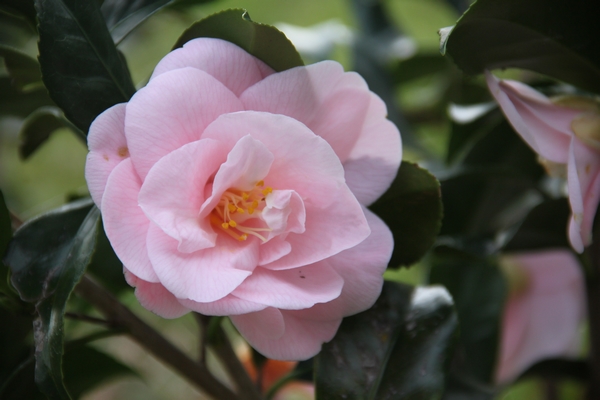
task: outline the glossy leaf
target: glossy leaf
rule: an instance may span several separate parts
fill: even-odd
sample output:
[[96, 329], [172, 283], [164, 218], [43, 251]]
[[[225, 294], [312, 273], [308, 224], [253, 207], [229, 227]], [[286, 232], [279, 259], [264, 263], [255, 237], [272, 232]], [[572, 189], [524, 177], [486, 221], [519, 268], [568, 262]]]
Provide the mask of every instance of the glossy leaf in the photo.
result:
[[408, 266], [418, 261], [434, 243], [440, 228], [443, 213], [439, 182], [429, 172], [415, 164], [403, 161], [396, 177], [389, 190], [369, 208], [383, 219], [390, 228], [394, 236], [395, 245], [389, 267]]
[[99, 220], [99, 210], [93, 206], [89, 200], [83, 200], [63, 207], [24, 224], [16, 233], [9, 247], [5, 260], [12, 272], [11, 280], [22, 299], [35, 304], [36, 316], [34, 323], [34, 335], [36, 351], [35, 381], [42, 391], [51, 398], [69, 398], [63, 382], [62, 367], [63, 341], [63, 316], [67, 300], [89, 263], [95, 246], [97, 225]]
[[50, 136], [53, 132], [61, 128], [70, 127], [70, 125], [65, 119], [61, 110], [56, 107], [46, 106], [37, 110], [28, 116], [21, 128], [19, 146], [19, 153], [22, 159], [26, 159], [34, 153]]
[[372, 308], [364, 312], [345, 319], [333, 340], [323, 346], [321, 353], [316, 358], [315, 369], [316, 391], [318, 400], [339, 399], [388, 399], [396, 398], [406, 400], [439, 398], [443, 390], [447, 356], [452, 344], [457, 322], [452, 300], [447, 291], [441, 287], [411, 287], [386, 281], [380, 297]]
[[496, 109], [470, 122], [464, 123], [452, 122], [450, 138], [448, 144], [446, 162], [450, 164], [454, 163], [464, 158], [477, 142], [490, 132], [503, 118], [500, 112]]
[[115, 104], [128, 101], [135, 91], [125, 60], [118, 52], [107, 29], [97, 1], [63, 0], [36, 0], [36, 9], [38, 13], [40, 39], [39, 44], [39, 58], [43, 79], [52, 99], [61, 107], [69, 120], [83, 132], [87, 132], [91, 123], [101, 112]]
[[253, 22], [247, 12], [241, 9], [229, 9], [209, 16], [194, 24], [184, 32], [175, 44], [174, 49], [181, 47], [190, 40], [200, 37], [216, 38], [226, 40], [238, 46], [264, 62], [277, 72], [304, 65], [300, 56], [293, 45], [282, 32], [272, 26]]
[[492, 383], [493, 376], [498, 350], [501, 317], [503, 310], [507, 288], [505, 280], [497, 266], [494, 258], [477, 257], [458, 251], [438, 248], [435, 252], [429, 279], [430, 284], [440, 284], [446, 287], [454, 299], [460, 324], [460, 337], [453, 363], [453, 374], [463, 377], [466, 381], [477, 382], [483, 385]]
[[600, 55], [597, 50], [597, 4], [593, 1], [574, 2], [567, 0], [477, 0], [459, 20], [448, 36], [442, 36], [441, 51], [449, 55], [462, 70], [469, 74], [480, 74], [486, 69], [514, 67], [535, 71], [592, 91], [600, 92]]

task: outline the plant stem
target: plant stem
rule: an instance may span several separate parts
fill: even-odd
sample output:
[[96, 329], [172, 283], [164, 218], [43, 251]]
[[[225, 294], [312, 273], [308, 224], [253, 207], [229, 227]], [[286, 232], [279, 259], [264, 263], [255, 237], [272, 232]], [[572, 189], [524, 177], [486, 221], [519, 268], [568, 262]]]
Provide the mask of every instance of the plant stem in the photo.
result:
[[123, 327], [132, 338], [156, 357], [174, 369], [194, 385], [218, 400], [230, 399], [235, 400], [240, 398], [215, 378], [206, 367], [192, 360], [156, 331], [141, 320], [111, 294], [85, 274], [75, 289], [76, 294], [93, 305], [115, 326]]
[[236, 354], [227, 335], [220, 325], [215, 329], [215, 339], [210, 342], [210, 346], [221, 361], [237, 388], [241, 400], [261, 400], [262, 398], [256, 386], [249, 376]]

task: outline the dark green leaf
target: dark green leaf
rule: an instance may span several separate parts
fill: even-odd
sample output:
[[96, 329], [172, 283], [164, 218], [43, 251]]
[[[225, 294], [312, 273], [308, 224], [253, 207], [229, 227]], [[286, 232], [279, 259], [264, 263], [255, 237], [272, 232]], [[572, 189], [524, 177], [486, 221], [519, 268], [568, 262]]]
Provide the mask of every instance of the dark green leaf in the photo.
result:
[[83, 346], [65, 352], [64, 361], [64, 371], [65, 383], [70, 393], [73, 398], [78, 398], [87, 391], [109, 380], [120, 376], [129, 375], [133, 375], [137, 376], [137, 373], [108, 355], [89, 346]]
[[0, 7], [5, 9], [22, 15], [28, 20], [29, 23], [33, 28], [36, 24], [36, 14], [33, 0], [0, 0]]
[[10, 214], [5, 203], [3, 194], [0, 190], [0, 256], [4, 257], [3, 256], [6, 251], [9, 242], [12, 237], [12, 233], [11, 222]]
[[246, 11], [241, 9], [230, 9], [210, 16], [194, 24], [184, 32], [175, 44], [174, 49], [181, 47], [187, 42], [198, 37], [206, 37], [222, 39], [237, 45], [252, 55], [263, 61], [277, 72], [304, 65], [300, 56], [293, 45], [281, 31], [272, 26], [253, 22]]
[[462, 17], [448, 36], [442, 37], [441, 46], [442, 53], [447, 53], [464, 72], [471, 74], [482, 73], [484, 69], [491, 69], [513, 67], [535, 71], [596, 92], [600, 91], [600, 54], [597, 50], [597, 32], [598, 22], [597, 3], [591, 0], [574, 3], [569, 0], [478, 0]]
[[0, 0], [0, 44], [8, 45], [16, 49], [22, 49], [27, 46], [36, 35], [35, 29], [21, 16], [7, 12], [1, 8], [6, 1], [7, 0]]
[[106, 0], [102, 5], [101, 9], [112, 37], [115, 44], [119, 44], [127, 35], [148, 18], [161, 9], [173, 3], [177, 2], [177, 0], [151, 0], [133, 1], [111, 0]]
[[45, 88], [38, 89], [25, 93], [19, 90], [12, 85], [12, 79], [9, 77], [0, 77], [0, 117], [5, 116], [12, 116], [21, 118], [25, 118], [40, 107], [54, 105], [53, 101], [49, 97]]
[[98, 279], [102, 285], [114, 293], [118, 293], [124, 290], [131, 290], [131, 286], [126, 283], [123, 273], [123, 265], [115, 253], [105, 233], [103, 226], [99, 224], [97, 235], [97, 242], [95, 251], [89, 266], [88, 271]]
[[369, 208], [383, 219], [390, 228], [394, 236], [395, 245], [390, 263], [391, 267], [410, 265], [418, 261], [433, 244], [440, 228], [443, 213], [439, 182], [427, 171], [412, 163], [402, 162], [397, 176], [388, 191]]
[[555, 248], [561, 247], [566, 248], [570, 248], [567, 236], [566, 228], [570, 217], [570, 207], [566, 198], [550, 200], [540, 204], [531, 210], [512, 238], [504, 248], [505, 251], [513, 251]]
[[448, 146], [446, 162], [451, 164], [465, 157], [467, 153], [471, 150], [477, 141], [481, 139], [503, 120], [502, 114], [497, 109], [487, 113], [471, 122], [467, 123], [462, 123], [452, 122], [452, 127]]
[[98, 209], [92, 206], [90, 200], [83, 200], [63, 207], [25, 224], [16, 232], [13, 240], [9, 246], [5, 261], [12, 271], [12, 282], [23, 300], [34, 303], [37, 315], [34, 325], [36, 352], [35, 378], [37, 384], [44, 393], [51, 398], [70, 398], [63, 384], [62, 371], [63, 337], [63, 316], [67, 300], [89, 263], [95, 247], [97, 227], [100, 214]]
[[434, 54], [426, 53], [424, 54], [418, 54], [413, 57], [409, 58], [398, 63], [394, 72], [395, 84], [402, 84], [434, 74], [448, 72], [451, 66], [447, 59], [436, 53]]
[[4, 57], [4, 62], [11, 78], [13, 78], [13, 84], [20, 89], [27, 89], [27, 86], [33, 84], [41, 84], [41, 72], [37, 60], [31, 57], [22, 51], [0, 43], [0, 57]]
[[507, 290], [506, 283], [493, 258], [476, 257], [458, 252], [441, 252], [436, 250], [430, 274], [430, 283], [444, 285], [453, 297], [456, 305], [461, 333], [453, 364], [453, 373], [466, 379], [484, 384], [492, 383], [498, 350], [500, 322]]
[[519, 380], [534, 377], [541, 377], [545, 379], [557, 380], [558, 379], [571, 379], [581, 381], [585, 383], [590, 382], [591, 376], [590, 363], [586, 360], [557, 359], [545, 359], [536, 363], [530, 367], [520, 375]]
[[413, 287], [386, 282], [380, 297], [372, 308], [362, 313], [344, 319], [341, 326], [333, 340], [323, 346], [323, 351], [316, 357], [315, 370], [316, 392], [318, 400], [339, 399], [397, 399], [410, 400], [439, 398], [442, 392], [448, 351], [452, 344], [457, 322], [452, 300], [446, 290], [440, 287]]
[[97, 1], [63, 0], [35, 0], [36, 8], [38, 13], [40, 38], [39, 45], [39, 57], [43, 79], [52, 99], [61, 107], [70, 121], [83, 132], [87, 132], [90, 125], [97, 115], [115, 104], [128, 101], [135, 91], [126, 63], [117, 51], [103, 18]]
[[21, 128], [20, 134], [19, 151], [21, 158], [26, 159], [35, 152], [36, 149], [46, 141], [55, 130], [71, 126], [64, 118], [62, 111], [56, 107], [46, 106], [37, 110], [28, 116]]

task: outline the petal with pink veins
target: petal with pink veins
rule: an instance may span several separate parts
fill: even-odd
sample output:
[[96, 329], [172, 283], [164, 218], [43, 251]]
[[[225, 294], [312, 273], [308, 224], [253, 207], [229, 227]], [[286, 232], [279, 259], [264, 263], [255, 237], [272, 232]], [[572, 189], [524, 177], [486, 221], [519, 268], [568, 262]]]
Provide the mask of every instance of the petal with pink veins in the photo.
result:
[[250, 301], [281, 309], [296, 310], [308, 308], [318, 303], [326, 303], [340, 296], [344, 281], [333, 268], [326, 265], [309, 265], [298, 268], [279, 271], [273, 271], [258, 267], [253, 272], [233, 293], [237, 297]]
[[216, 234], [213, 230], [208, 219], [199, 217], [200, 208], [205, 200], [205, 186], [227, 157], [227, 150], [220, 142], [210, 139], [205, 139], [187, 144], [163, 157], [150, 170], [142, 186], [139, 196], [139, 205], [146, 214], [148, 218], [161, 228], [165, 233], [178, 241], [178, 251], [188, 253], [215, 246]]
[[[329, 341], [334, 337], [342, 319], [327, 321], [317, 321], [303, 318], [298, 311], [281, 311], [274, 308], [268, 308], [260, 312], [230, 317], [233, 323], [241, 334], [249, 343], [253, 347], [268, 358], [280, 360], [305, 360], [317, 354], [321, 349], [322, 344]], [[270, 332], [271, 327], [275, 324], [271, 321], [275, 319], [271, 314], [265, 319], [266, 312], [279, 313], [281, 320], [278, 320], [277, 331]]]
[[143, 180], [150, 169], [159, 159], [186, 144], [200, 139], [205, 128], [221, 114], [243, 110], [243, 106], [237, 97], [219, 81], [204, 71], [188, 67], [167, 72], [158, 76], [134, 95], [127, 105], [125, 124], [125, 132], [130, 153], [137, 171]]
[[248, 110], [265, 111], [270, 113], [287, 115], [303, 123], [329, 143], [343, 162], [359, 136], [370, 100], [370, 93], [366, 84], [360, 76], [354, 73], [345, 73], [341, 65], [332, 61], [325, 61], [304, 67], [292, 69], [271, 75], [244, 92], [240, 98]]
[[91, 125], [88, 136], [88, 145], [90, 152], [87, 157], [85, 172], [86, 179], [91, 196], [98, 207], [101, 207], [102, 198], [109, 175], [118, 164], [129, 156], [129, 152], [124, 131], [124, 125], [126, 104], [118, 104], [106, 110], [95, 119]]
[[152, 282], [159, 282], [158, 277], [155, 273], [149, 258], [146, 243], [146, 234], [149, 228], [150, 222], [138, 204], [138, 197], [141, 185], [140, 179], [137, 175], [130, 158], [117, 165], [109, 177], [103, 197], [102, 216], [105, 231], [116, 254], [128, 270], [145, 281]]
[[248, 111], [223, 115], [206, 128], [203, 137], [216, 139], [231, 147], [247, 134], [260, 142], [275, 156], [268, 174], [264, 179], [266, 185], [270, 186], [275, 190], [293, 190], [297, 192], [305, 203], [311, 203], [321, 207], [325, 207], [333, 202], [339, 189], [344, 186], [344, 170], [339, 160], [327, 142], [317, 136], [303, 124], [289, 117], [261, 112]]
[[259, 252], [260, 250], [259, 266], [265, 265], [277, 260], [291, 252], [292, 248], [289, 242], [286, 241], [280, 237], [275, 237], [267, 242], [260, 245]]
[[294, 233], [303, 233], [305, 229], [306, 213], [303, 201], [295, 191], [291, 190], [276, 190], [267, 196], [265, 201], [266, 205], [261, 214], [262, 218], [271, 230], [270, 235], [272, 237], [291, 232]]
[[577, 252], [582, 253], [585, 247], [591, 243], [592, 239], [592, 226], [600, 198], [600, 155], [597, 150], [591, 148], [582, 143], [578, 138], [574, 137], [569, 148], [569, 157], [567, 169], [568, 179], [568, 187], [569, 199], [572, 211], [572, 215], [569, 225], [569, 235], [570, 243]]
[[346, 182], [360, 203], [364, 205], [370, 205], [382, 195], [389, 187], [397, 174], [402, 158], [402, 146], [400, 134], [396, 126], [386, 118], [387, 110], [384, 102], [377, 95], [371, 94], [371, 100], [360, 135], [344, 164]]
[[571, 121], [580, 111], [554, 105], [549, 100], [539, 93], [533, 94], [532, 89], [516, 82], [501, 81], [486, 70], [487, 85], [510, 123], [528, 145], [542, 157], [548, 160], [558, 163], [566, 163], [568, 158], [567, 151], [572, 134], [570, 127]]
[[149, 258], [161, 283], [179, 299], [188, 299], [200, 302], [209, 302], [218, 300], [228, 295], [250, 275], [258, 263], [258, 243], [253, 237], [241, 243], [225, 235], [218, 236], [215, 247], [197, 251], [192, 253], [182, 253], [177, 250], [177, 241], [168, 236], [157, 226], [152, 224], [148, 232], [147, 241]]
[[160, 75], [171, 70], [192, 67], [206, 72], [217, 79], [238, 96], [245, 90], [274, 72], [271, 68], [239, 47], [227, 41], [210, 38], [198, 38], [185, 43], [183, 47], [174, 50], [168, 54], [159, 62], [154, 71], [151, 80]]
[[205, 315], [224, 316], [236, 315], [249, 313], [263, 310], [267, 307], [266, 305], [244, 300], [231, 294], [230, 294], [220, 299], [215, 301], [203, 303], [190, 300], [182, 299], [179, 300], [180, 303], [191, 310]]
[[125, 269], [125, 277], [129, 285], [135, 287], [135, 296], [143, 307], [164, 318], [170, 319], [177, 318], [188, 313], [191, 310], [184, 306], [161, 284], [144, 281]]

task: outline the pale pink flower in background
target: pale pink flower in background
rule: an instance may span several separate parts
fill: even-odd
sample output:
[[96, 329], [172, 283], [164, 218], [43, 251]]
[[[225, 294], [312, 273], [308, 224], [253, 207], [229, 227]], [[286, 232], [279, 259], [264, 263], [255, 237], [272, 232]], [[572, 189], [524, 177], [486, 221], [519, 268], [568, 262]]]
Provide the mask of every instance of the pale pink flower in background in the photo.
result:
[[600, 108], [596, 102], [587, 99], [570, 97], [553, 101], [534, 89], [517, 81], [499, 80], [490, 73], [486, 72], [488, 86], [510, 123], [533, 150], [546, 162], [565, 165], [569, 199], [572, 211], [572, 215], [568, 229], [569, 240], [573, 248], [580, 253], [592, 241], [592, 226], [600, 198]]
[[139, 90], [128, 103], [115, 105], [96, 118], [89, 131], [86, 176], [92, 197], [101, 210], [106, 234], [125, 268], [125, 275], [143, 306], [166, 318], [175, 318], [192, 310], [205, 315], [227, 315], [250, 344], [271, 359], [306, 359], [316, 354], [323, 343], [333, 338], [342, 318], [369, 308], [379, 295], [393, 245], [391, 233], [384, 223], [366, 208], [388, 188], [401, 162], [400, 133], [386, 117], [386, 107], [356, 73], [345, 73], [339, 64], [329, 61], [276, 73], [262, 62], [229, 42], [206, 38], [190, 41], [182, 48], [171, 52], [158, 64], [147, 86]]
[[535, 363], [547, 358], [566, 357], [575, 358], [581, 349], [581, 326], [585, 317], [585, 290], [582, 271], [576, 258], [569, 250], [553, 250], [511, 254], [504, 256], [501, 263], [508, 275], [511, 286], [502, 321], [499, 363], [496, 372], [496, 379], [498, 383], [510, 382]]

